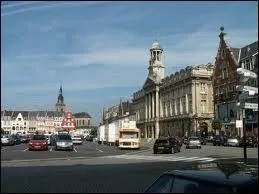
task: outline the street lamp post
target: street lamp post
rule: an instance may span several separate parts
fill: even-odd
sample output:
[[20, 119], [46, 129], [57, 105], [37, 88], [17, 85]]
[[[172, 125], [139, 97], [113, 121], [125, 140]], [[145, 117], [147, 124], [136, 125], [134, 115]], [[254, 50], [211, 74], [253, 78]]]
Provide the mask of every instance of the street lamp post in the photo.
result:
[[[248, 80], [252, 78], [253, 79], [257, 78], [257, 75], [253, 72], [242, 68], [238, 68], [237, 71], [237, 73], [241, 76], [240, 79], [240, 85], [237, 86], [237, 91], [241, 91], [242, 92], [238, 97], [239, 103], [238, 101], [237, 106], [240, 106], [240, 111], [242, 115], [243, 124], [243, 136], [244, 160], [245, 164], [247, 160], [247, 154], [246, 137], [245, 117], [246, 119], [245, 111], [247, 103], [246, 105], [245, 101], [249, 98], [248, 97], [256, 94], [256, 90], [258, 94], [258, 88], [250, 87], [245, 85]], [[248, 104], [251, 106], [254, 106], [256, 109], [256, 105], [258, 110], [258, 104]]]

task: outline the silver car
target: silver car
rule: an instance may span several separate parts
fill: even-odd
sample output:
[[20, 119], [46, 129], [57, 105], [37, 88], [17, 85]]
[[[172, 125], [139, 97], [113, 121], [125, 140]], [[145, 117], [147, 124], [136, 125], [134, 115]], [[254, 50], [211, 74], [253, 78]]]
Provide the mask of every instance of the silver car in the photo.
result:
[[188, 143], [187, 141], [186, 147], [187, 149], [195, 147], [194, 148], [202, 149], [201, 148], [201, 142], [199, 138], [200, 137], [191, 137], [188, 139]]
[[55, 149], [58, 150], [68, 150], [73, 151], [74, 148], [73, 145], [72, 139], [70, 135], [68, 134], [61, 134], [57, 135], [57, 136], [55, 140]]
[[1, 135], [1, 145], [14, 145], [15, 143], [14, 138], [10, 135]]
[[238, 147], [240, 143], [240, 140], [238, 138], [234, 137], [229, 137], [227, 140], [227, 146], [233, 146]]

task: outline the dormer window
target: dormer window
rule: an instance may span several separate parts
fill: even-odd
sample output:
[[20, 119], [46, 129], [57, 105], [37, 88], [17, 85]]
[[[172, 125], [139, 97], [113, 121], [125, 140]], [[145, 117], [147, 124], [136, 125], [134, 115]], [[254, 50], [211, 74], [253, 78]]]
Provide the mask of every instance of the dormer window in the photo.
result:
[[21, 121], [21, 118], [18, 118], [18, 121]]

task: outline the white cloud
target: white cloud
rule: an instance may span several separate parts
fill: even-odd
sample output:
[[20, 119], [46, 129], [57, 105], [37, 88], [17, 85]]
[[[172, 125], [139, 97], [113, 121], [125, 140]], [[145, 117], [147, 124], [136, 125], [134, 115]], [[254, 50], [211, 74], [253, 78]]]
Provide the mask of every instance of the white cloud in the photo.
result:
[[[74, 1], [72, 2], [51, 2], [53, 4], [43, 5], [35, 6], [31, 7], [19, 8], [16, 10], [11, 10], [3, 11], [3, 13], [1, 9], [1, 17], [3, 17], [10, 16], [27, 12], [36, 11], [53, 8], [57, 7], [68, 6], [78, 6], [83, 4], [92, 5], [103, 3], [107, 3], [105, 1], [89, 2], [91, 1], [85, 2], [81, 2], [83, 1], [77, 2], [79, 1]], [[16, 6], [22, 6], [30, 3], [20, 3], [15, 5]], [[46, 4], [50, 2], [48, 2], [40, 1], [37, 3], [42, 3]], [[8, 7], [6, 6], [5, 6], [6, 8]], [[34, 1], [33, 3], [35, 3]], [[14, 5], [13, 6], [14, 8]]]
[[[64, 68], [62, 75], [65, 79], [62, 78], [60, 73], [58, 80], [63, 79], [64, 86], [67, 91], [77, 91], [90, 90], [99, 88], [127, 86], [132, 87], [141, 87], [147, 75], [147, 71], [149, 56], [149, 49], [153, 41], [150, 38], [138, 36], [129, 32], [114, 30], [109, 30], [107, 33], [103, 32], [92, 37], [81, 37], [81, 42], [85, 42], [85, 47], [91, 48], [89, 52], [81, 53], [63, 53], [55, 54], [39, 53], [34, 55], [18, 56], [17, 58], [27, 64], [37, 72], [43, 72], [48, 73], [53, 76], [53, 79], [46, 80], [43, 85], [37, 84], [36, 81], [27, 86], [23, 86], [20, 90], [24, 92], [41, 91], [56, 91], [57, 87], [53, 86], [53, 81], [56, 75], [56, 71], [49, 68], [54, 67]], [[219, 42], [218, 32], [202, 30], [193, 33], [185, 34], [168, 35], [160, 38], [161, 45], [164, 49], [164, 58], [167, 74], [171, 74], [175, 71], [190, 65], [191, 66], [208, 63], [209, 62], [214, 62]], [[256, 41], [257, 33], [249, 29], [243, 30], [233, 30], [228, 32], [233, 47], [240, 46]], [[99, 65], [98, 64], [104, 65], [97, 70], [81, 69], [83, 67]], [[65, 61], [61, 64], [48, 60], [50, 59], [61, 58]], [[19, 85], [15, 90], [19, 90]], [[9, 90], [13, 90], [12, 86]], [[119, 35], [115, 34], [116, 31]]]

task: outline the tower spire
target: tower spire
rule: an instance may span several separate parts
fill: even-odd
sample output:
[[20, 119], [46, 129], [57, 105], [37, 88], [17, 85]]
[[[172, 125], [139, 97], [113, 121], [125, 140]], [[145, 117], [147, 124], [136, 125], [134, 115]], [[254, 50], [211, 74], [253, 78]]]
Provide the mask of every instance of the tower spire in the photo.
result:
[[57, 112], [61, 112], [61, 113], [65, 112], [65, 107], [63, 94], [62, 85], [60, 85], [59, 93], [56, 105], [56, 110]]
[[63, 95], [62, 94], [63, 92], [62, 89], [62, 85], [60, 85], [59, 94]]

